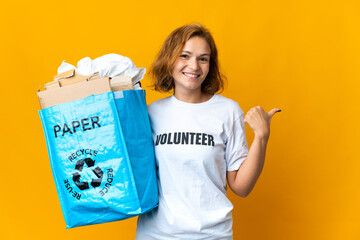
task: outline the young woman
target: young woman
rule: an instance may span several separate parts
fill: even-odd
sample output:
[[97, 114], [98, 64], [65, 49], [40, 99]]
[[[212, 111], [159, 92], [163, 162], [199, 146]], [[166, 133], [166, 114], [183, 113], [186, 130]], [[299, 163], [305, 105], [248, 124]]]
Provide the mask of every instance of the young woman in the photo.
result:
[[[272, 117], [280, 109], [274, 109], [267, 113], [260, 107], [252, 108], [245, 116], [237, 103], [216, 93], [223, 89], [224, 78], [219, 71], [217, 51], [214, 40], [208, 30], [197, 24], [183, 26], [173, 31], [167, 38], [150, 70], [155, 80], [155, 89], [164, 92], [174, 91], [172, 96], [153, 102], [148, 108], [154, 138], [159, 192], [159, 207], [152, 211], [139, 217], [136, 235], [136, 239], [141, 240], [182, 239], [232, 239], [232, 218], [231, 211], [233, 206], [226, 196], [226, 181], [233, 192], [242, 197], [246, 197], [252, 190], [262, 170], [264, 162], [266, 147], [270, 131], [270, 121]], [[249, 151], [245, 136], [245, 122], [254, 130], [255, 138]]]

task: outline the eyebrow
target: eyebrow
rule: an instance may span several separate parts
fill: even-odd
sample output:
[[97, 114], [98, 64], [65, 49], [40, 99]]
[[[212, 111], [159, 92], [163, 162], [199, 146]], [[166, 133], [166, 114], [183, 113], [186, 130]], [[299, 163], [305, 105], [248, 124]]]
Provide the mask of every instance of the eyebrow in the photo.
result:
[[[199, 55], [201, 56], [210, 56], [210, 54], [204, 53], [204, 54]], [[182, 51], [184, 54], [184, 52], [186, 53], [193, 54], [189, 51]]]

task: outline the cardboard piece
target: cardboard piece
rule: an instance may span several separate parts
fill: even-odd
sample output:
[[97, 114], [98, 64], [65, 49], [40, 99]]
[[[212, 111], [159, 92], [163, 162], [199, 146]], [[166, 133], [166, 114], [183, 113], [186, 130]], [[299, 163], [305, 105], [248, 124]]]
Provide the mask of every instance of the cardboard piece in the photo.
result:
[[[89, 81], [83, 81], [71, 84], [71, 85], [64, 86], [51, 88], [47, 88], [46, 91], [39, 91], [38, 93], [41, 109], [68, 102], [84, 98], [91, 95], [101, 94], [102, 93], [111, 91], [110, 83], [109, 81], [109, 77], [101, 78]], [[51, 84], [56, 85], [52, 81]]]
[[54, 81], [51, 82], [44, 85], [45, 90], [62, 87], [70, 85], [87, 80], [92, 80], [99, 79], [100, 77], [99, 72], [97, 72], [91, 75], [87, 76], [86, 76], [76, 73], [75, 69], [71, 69], [63, 73], [54, 76]]
[[72, 70], [69, 70], [60, 74], [54, 76], [54, 81], [56, 81], [60, 79], [72, 77], [75, 75], [75, 69], [70, 69]]
[[44, 86], [44, 87], [46, 90], [55, 88], [59, 88], [60, 86], [59, 81], [51, 81], [53, 82], [46, 83]]
[[131, 77], [127, 76], [114, 76], [110, 81], [111, 88], [113, 91], [117, 91], [128, 90], [133, 89], [133, 86]]

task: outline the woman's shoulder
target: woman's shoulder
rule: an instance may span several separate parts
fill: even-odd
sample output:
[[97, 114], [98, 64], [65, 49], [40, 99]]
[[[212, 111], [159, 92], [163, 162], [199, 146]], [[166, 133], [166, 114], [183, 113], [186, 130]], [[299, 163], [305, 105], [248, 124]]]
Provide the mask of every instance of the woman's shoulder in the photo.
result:
[[155, 109], [161, 107], [159, 108], [163, 107], [170, 102], [170, 98], [172, 97], [167, 97], [160, 99], [156, 100], [150, 104], [148, 106], [149, 111], [151, 109]]
[[239, 104], [235, 101], [229, 98], [223, 96], [219, 94], [217, 94], [216, 97], [217, 97], [216, 99], [217, 101], [216, 102], [221, 105], [222, 108], [227, 111], [235, 112], [242, 115], [244, 114], [242, 109], [240, 108]]

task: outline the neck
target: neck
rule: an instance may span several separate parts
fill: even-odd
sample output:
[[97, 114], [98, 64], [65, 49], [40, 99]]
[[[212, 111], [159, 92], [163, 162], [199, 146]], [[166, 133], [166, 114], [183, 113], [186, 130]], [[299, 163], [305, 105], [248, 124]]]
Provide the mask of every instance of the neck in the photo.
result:
[[208, 101], [213, 95], [209, 94], [202, 93], [201, 91], [193, 92], [186, 92], [176, 91], [175, 90], [174, 95], [178, 100], [189, 103], [200, 103]]

